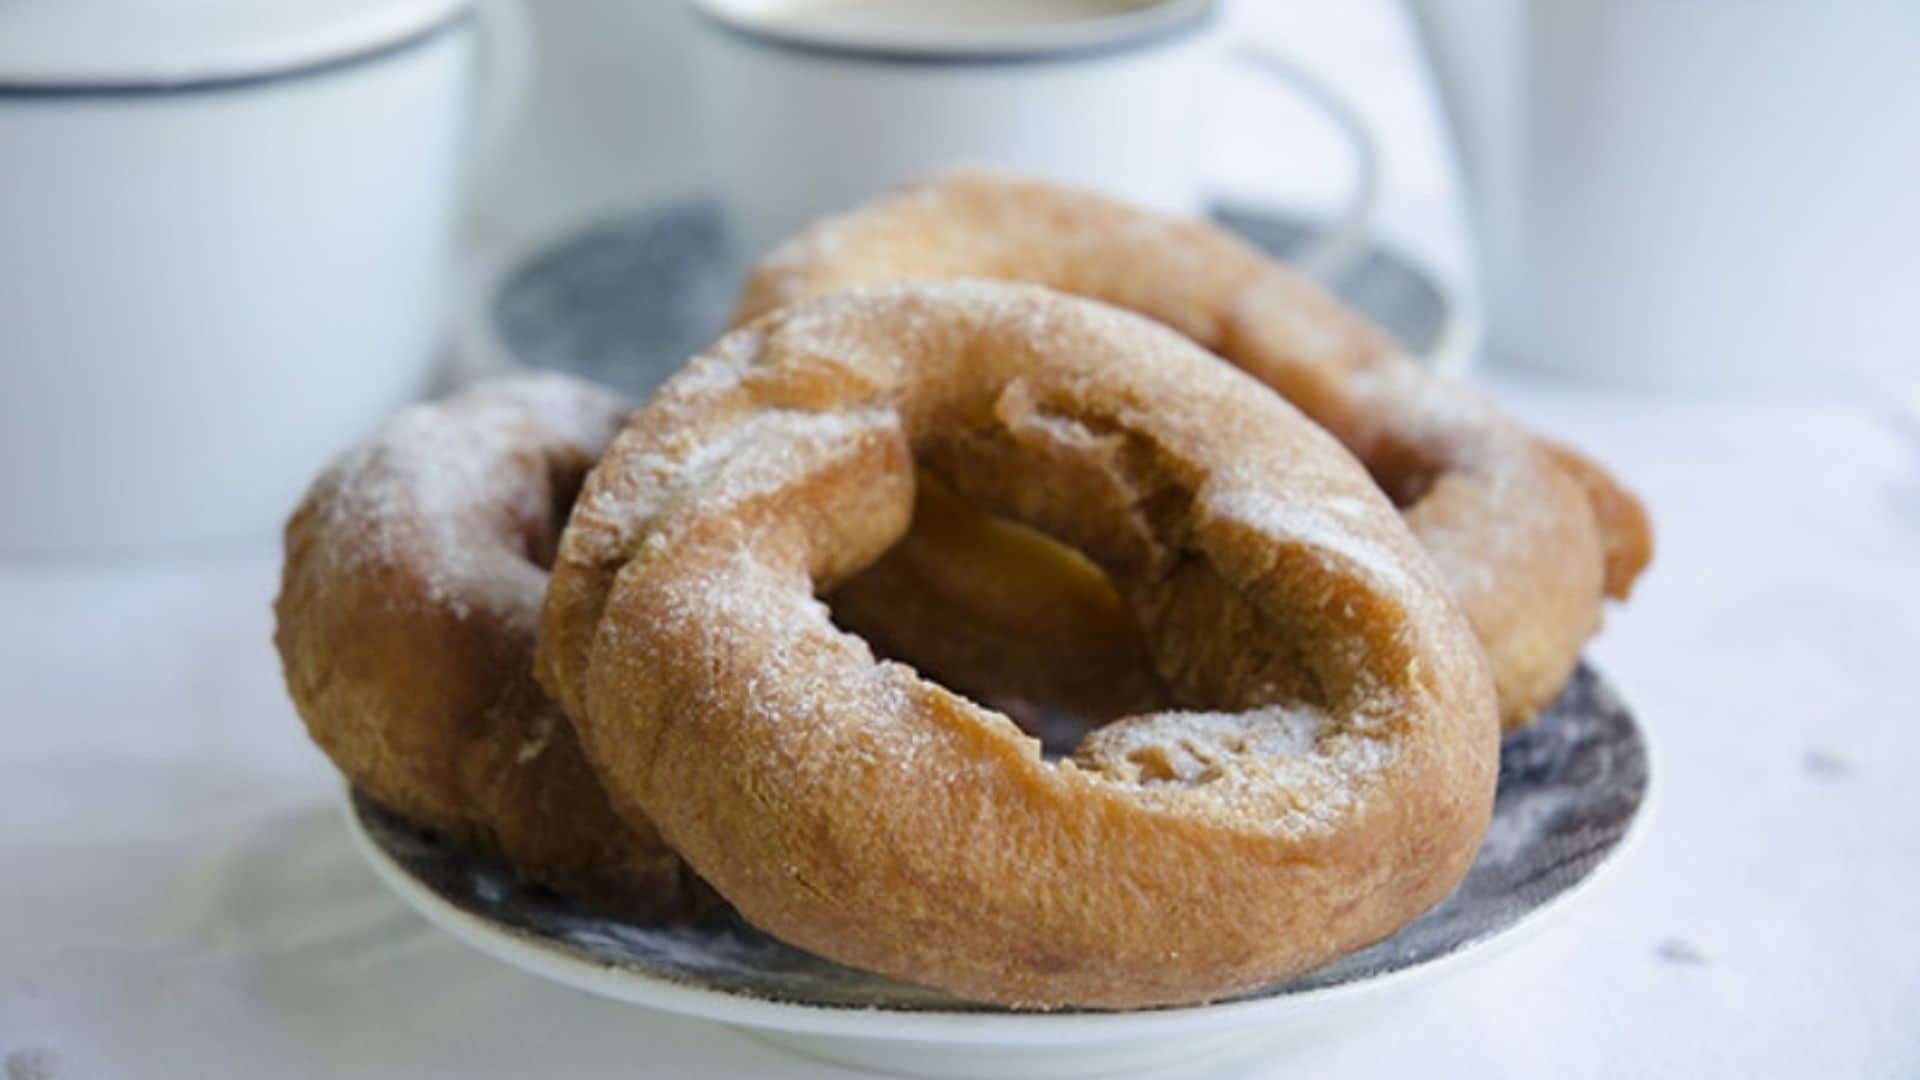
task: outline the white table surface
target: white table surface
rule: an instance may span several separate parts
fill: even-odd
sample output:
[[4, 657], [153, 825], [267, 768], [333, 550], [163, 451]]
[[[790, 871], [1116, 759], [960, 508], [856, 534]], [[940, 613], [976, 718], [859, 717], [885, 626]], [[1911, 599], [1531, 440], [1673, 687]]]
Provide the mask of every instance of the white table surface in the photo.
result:
[[[1655, 808], [1632, 855], [1548, 931], [1356, 1030], [1335, 1031], [1234, 1066], [1246, 1076], [1920, 1076], [1920, 510], [1920, 395], [1813, 404], [1708, 402], [1629, 396], [1493, 374], [1481, 381], [1517, 414], [1597, 453], [1646, 496], [1659, 527], [1660, 554], [1631, 606], [1615, 612], [1592, 654], [1637, 709], [1653, 741]], [[267, 540], [146, 563], [0, 565], [0, 1074], [5, 1080], [137, 1076], [834, 1076], [709, 1025], [647, 1013], [544, 983], [471, 952], [409, 913], [358, 861], [335, 814], [336, 775], [305, 739], [285, 698], [268, 635], [278, 547]], [[1430, 158], [1389, 185], [1388, 222], [1442, 264], [1459, 259], [1452, 224], [1434, 210], [1443, 175]], [[1341, 55], [1362, 60], [1405, 45], [1391, 25], [1361, 21]], [[1415, 99], [1362, 79], [1387, 112]], [[1245, 153], [1238, 179], [1254, 184], [1265, 165]]]

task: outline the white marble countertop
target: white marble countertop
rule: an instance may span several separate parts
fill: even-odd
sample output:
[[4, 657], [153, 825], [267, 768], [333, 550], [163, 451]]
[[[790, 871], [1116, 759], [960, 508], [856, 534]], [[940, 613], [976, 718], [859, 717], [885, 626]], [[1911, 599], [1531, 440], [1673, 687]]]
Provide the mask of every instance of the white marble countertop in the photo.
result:
[[[1660, 554], [1631, 606], [1615, 611], [1592, 654], [1637, 710], [1652, 740], [1656, 797], [1641, 840], [1586, 901], [1524, 944], [1413, 999], [1392, 1017], [1272, 1049], [1270, 1058], [1236, 1065], [1247, 1076], [1920, 1076], [1920, 677], [1920, 395], [1825, 403], [1714, 402], [1613, 394], [1498, 375], [1482, 381], [1515, 413], [1596, 453], [1646, 496], [1659, 527]], [[162, 562], [0, 565], [0, 1072], [7, 1080], [134, 1076], [678, 1076], [842, 1076], [776, 1054], [718, 1027], [656, 1015], [543, 983], [472, 952], [410, 914], [355, 857], [335, 813], [336, 775], [305, 739], [284, 695], [268, 634], [278, 546], [267, 539]], [[1433, 187], [1404, 180], [1388, 211], [1442, 264], [1459, 255], [1428, 208]]]

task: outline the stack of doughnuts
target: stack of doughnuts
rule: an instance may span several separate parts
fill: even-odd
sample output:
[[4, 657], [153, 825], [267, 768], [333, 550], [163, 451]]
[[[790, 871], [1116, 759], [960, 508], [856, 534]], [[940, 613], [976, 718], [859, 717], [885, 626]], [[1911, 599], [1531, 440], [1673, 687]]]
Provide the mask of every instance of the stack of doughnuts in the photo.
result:
[[[1026, 180], [959, 173], [821, 224], [770, 254], [753, 272], [733, 328], [638, 407], [558, 375], [507, 378], [407, 412], [323, 474], [290, 522], [276, 637], [292, 696], [314, 739], [361, 791], [406, 818], [538, 882], [639, 921], [685, 918], [719, 898], [760, 929], [840, 962], [1004, 1006], [1125, 1008], [1214, 1000], [1303, 972], [1387, 936], [1445, 896], [1467, 871], [1490, 816], [1502, 728], [1522, 725], [1558, 691], [1609, 594], [1623, 597], [1651, 550], [1645, 514], [1601, 469], [1438, 380], [1307, 283], [1215, 229]], [[1087, 731], [1056, 757], [1013, 721], [1044, 709], [1077, 715]]]

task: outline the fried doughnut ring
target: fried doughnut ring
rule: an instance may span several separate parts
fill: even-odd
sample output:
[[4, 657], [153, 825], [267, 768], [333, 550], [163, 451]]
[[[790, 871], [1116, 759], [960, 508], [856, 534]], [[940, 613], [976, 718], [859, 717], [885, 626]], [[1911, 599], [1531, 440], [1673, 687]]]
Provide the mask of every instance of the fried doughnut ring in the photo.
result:
[[566, 718], [532, 678], [532, 659], [551, 550], [583, 475], [630, 411], [618, 396], [556, 375], [501, 380], [438, 403], [409, 408], [321, 475], [289, 522], [275, 636], [289, 692], [312, 737], [347, 777], [378, 801], [415, 823], [503, 861], [525, 878], [648, 917], [677, 913], [689, 892], [682, 864], [643, 820], [628, 824], [613, 813]]
[[[944, 176], [806, 230], [765, 257], [750, 275], [735, 317], [736, 325], [801, 298], [849, 286], [962, 277], [1026, 281], [1128, 308], [1173, 328], [1273, 387], [1357, 454], [1436, 560], [1488, 653], [1508, 729], [1522, 726], [1556, 695], [1599, 622], [1605, 594], [1623, 599], [1651, 556], [1650, 528], [1641, 505], [1596, 465], [1564, 447], [1535, 438], [1469, 392], [1431, 373], [1302, 277], [1211, 224], [1156, 215], [1104, 197], [988, 173], [963, 172]], [[1036, 569], [1013, 570], [1033, 547], [979, 545], [965, 552], [943, 543], [943, 535], [981, 533], [980, 526], [948, 523], [943, 529], [915, 529], [908, 544], [834, 602], [851, 624], [892, 626], [887, 642], [904, 653], [925, 654], [964, 668], [967, 657], [944, 655], [939, 641], [904, 640], [916, 627], [884, 610], [904, 601], [967, 612], [972, 623], [1023, 623], [1020, 610], [979, 611], [995, 597], [974, 592], [971, 578], [949, 579], [949, 568], [983, 564], [1009, 575], [1034, 576]], [[1111, 627], [1095, 638], [1058, 638], [1055, 650], [999, 650], [1010, 672], [1113, 669], [1121, 628]], [[958, 686], [988, 678], [989, 672], [946, 668], [937, 672]], [[1088, 608], [1073, 618], [1100, 625], [1102, 611]]]
[[[1281, 399], [1175, 334], [1124, 311], [1031, 286], [952, 281], [864, 290], [802, 302], [729, 335], [656, 392], [591, 473], [561, 542], [545, 611], [539, 671], [566, 706], [617, 808], [631, 820], [651, 820], [699, 873], [758, 927], [836, 960], [985, 1001], [1021, 1006], [1141, 1006], [1213, 999], [1309, 969], [1389, 934], [1448, 893], [1467, 869], [1489, 818], [1498, 754], [1498, 712], [1481, 653], [1428, 558], [1353, 457]], [[1139, 715], [1100, 728], [1057, 765], [1006, 718], [872, 654], [864, 640], [836, 628], [815, 595], [871, 563], [906, 532], [914, 500], [916, 459], [955, 490], [1084, 552], [1109, 575], [1144, 629], [1161, 679], [1187, 711]]]

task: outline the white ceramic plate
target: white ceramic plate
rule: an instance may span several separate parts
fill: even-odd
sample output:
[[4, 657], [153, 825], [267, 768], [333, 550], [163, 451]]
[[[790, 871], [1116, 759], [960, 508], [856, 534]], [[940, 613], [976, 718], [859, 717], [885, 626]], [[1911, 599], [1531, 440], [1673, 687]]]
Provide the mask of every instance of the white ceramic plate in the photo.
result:
[[514, 966], [580, 989], [659, 1010], [727, 1024], [763, 1041], [814, 1059], [891, 1074], [936, 1077], [1065, 1077], [1175, 1069], [1184, 1075], [1251, 1042], [1282, 1039], [1356, 1004], [1372, 1003], [1461, 967], [1559, 907], [1619, 852], [1646, 800], [1649, 778], [1645, 744], [1630, 713], [1598, 674], [1584, 666], [1536, 726], [1505, 741], [1493, 826], [1471, 871], [1455, 894], [1391, 938], [1306, 976], [1212, 1005], [1125, 1012], [1024, 1013], [972, 1004], [833, 964], [762, 934], [728, 911], [693, 926], [644, 927], [613, 920], [543, 889], [525, 886], [500, 868], [415, 829], [356, 792], [348, 791], [346, 818], [359, 848], [383, 880], [421, 914], [466, 942]]

